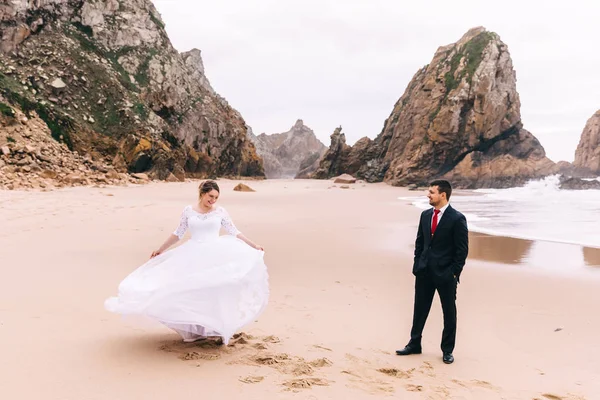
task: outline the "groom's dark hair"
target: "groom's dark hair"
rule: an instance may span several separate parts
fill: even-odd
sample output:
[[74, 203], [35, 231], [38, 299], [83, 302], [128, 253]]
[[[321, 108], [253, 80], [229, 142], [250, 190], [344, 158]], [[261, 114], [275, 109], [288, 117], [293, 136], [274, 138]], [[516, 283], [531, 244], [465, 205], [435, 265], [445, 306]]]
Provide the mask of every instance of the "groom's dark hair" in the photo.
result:
[[452, 188], [450, 182], [446, 180], [435, 180], [430, 183], [430, 187], [437, 186], [438, 188], [439, 193], [445, 193], [446, 195], [446, 199], [449, 200], [451, 196], [452, 190]]

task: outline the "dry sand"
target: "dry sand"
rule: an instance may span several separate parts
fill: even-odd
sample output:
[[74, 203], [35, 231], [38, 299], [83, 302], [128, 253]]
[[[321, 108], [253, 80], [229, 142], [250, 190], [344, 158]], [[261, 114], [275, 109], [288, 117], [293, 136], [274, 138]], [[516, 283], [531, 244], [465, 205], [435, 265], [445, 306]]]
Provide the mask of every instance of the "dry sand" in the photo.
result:
[[52, 192], [0, 192], [0, 399], [38, 400], [229, 399], [366, 399], [385, 396], [407, 399], [600, 399], [600, 316], [600, 274], [590, 265], [599, 259], [597, 252], [587, 249], [588, 266], [567, 265], [557, 273], [510, 260], [522, 259], [529, 243], [472, 235], [472, 257], [468, 260], [458, 290], [458, 334], [454, 365], [443, 365], [439, 348], [442, 326], [441, 310], [437, 296], [425, 329], [422, 355], [399, 357], [393, 351], [406, 345], [412, 316], [414, 278], [411, 273], [411, 255], [419, 211], [396, 199], [410, 192], [382, 184], [354, 184], [350, 189], [332, 188], [331, 181], [247, 181], [256, 193], [233, 192], [238, 181], [221, 180], [221, 205], [226, 207], [240, 230], [265, 248], [272, 295], [266, 312], [228, 347], [214, 346], [211, 341], [183, 345], [176, 334], [161, 325], [140, 326], [102, 309], [105, 298], [115, 294], [120, 280], [149, 256], [176, 227], [182, 207], [195, 201], [197, 182], [150, 184], [146, 186], [66, 189]]

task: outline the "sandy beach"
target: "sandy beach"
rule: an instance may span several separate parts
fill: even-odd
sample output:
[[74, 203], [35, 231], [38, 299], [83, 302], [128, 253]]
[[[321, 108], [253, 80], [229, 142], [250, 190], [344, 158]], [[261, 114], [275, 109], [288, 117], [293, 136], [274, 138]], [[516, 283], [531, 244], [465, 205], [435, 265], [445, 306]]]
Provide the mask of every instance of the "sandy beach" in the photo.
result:
[[[266, 248], [265, 260], [269, 269], [271, 296], [267, 310], [228, 346], [214, 346], [212, 341], [183, 344], [175, 333], [160, 325], [140, 325], [104, 310], [103, 301], [116, 293], [119, 282], [131, 271], [140, 266], [176, 227], [182, 209], [196, 200], [198, 182], [158, 183], [129, 187], [73, 188], [47, 192], [0, 191], [0, 399], [89, 400], [117, 400], [182, 398], [267, 400], [274, 399], [365, 399], [380, 397], [411, 399], [600, 399], [600, 318], [597, 313], [600, 302], [600, 257], [597, 249], [584, 249], [472, 234], [471, 251], [458, 288], [458, 331], [454, 365], [443, 365], [439, 345], [442, 328], [441, 306], [436, 295], [423, 337], [423, 354], [399, 358], [394, 352], [408, 342], [412, 316], [414, 278], [411, 272], [414, 237], [420, 211], [397, 197], [410, 195], [408, 190], [383, 184], [356, 184], [345, 190], [329, 181], [307, 180], [244, 181], [257, 191], [248, 193], [231, 190], [241, 180], [219, 180], [222, 204], [243, 233]], [[536, 244], [541, 250], [527, 253]]]

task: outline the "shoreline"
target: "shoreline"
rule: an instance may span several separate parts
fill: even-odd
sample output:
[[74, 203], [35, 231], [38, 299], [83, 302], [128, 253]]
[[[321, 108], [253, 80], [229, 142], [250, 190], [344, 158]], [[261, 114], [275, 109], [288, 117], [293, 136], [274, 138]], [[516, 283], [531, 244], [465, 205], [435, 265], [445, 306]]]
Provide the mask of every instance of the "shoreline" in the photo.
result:
[[[525, 241], [551, 243], [561, 247], [568, 246], [577, 246], [585, 249], [591, 252], [600, 251], [600, 243], [587, 242], [583, 240], [574, 241], [561, 238], [544, 237], [543, 235], [531, 235], [513, 234], [502, 231], [478, 226], [480, 216], [474, 215], [468, 212], [463, 212], [467, 218], [469, 226], [469, 232], [477, 233], [483, 235], [507, 238]], [[423, 196], [412, 195], [399, 197], [398, 200], [422, 212], [425, 209], [414, 203], [416, 202], [425, 200]], [[485, 196], [487, 193], [480, 193], [469, 190], [458, 189], [452, 193], [452, 197], [474, 197]], [[462, 204], [456, 205], [459, 211], [463, 209]], [[470, 220], [470, 217], [476, 221]]]

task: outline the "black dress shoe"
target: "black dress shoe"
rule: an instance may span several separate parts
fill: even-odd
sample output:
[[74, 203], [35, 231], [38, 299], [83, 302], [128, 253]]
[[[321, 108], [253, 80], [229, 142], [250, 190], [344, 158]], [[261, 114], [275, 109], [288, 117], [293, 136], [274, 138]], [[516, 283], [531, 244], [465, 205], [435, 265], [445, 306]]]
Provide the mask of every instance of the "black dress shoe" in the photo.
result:
[[453, 353], [445, 352], [443, 354], [443, 362], [447, 364], [450, 364], [454, 362], [454, 358], [452, 354]]
[[422, 350], [421, 347], [415, 347], [406, 345], [402, 350], [396, 350], [396, 354], [399, 355], [422, 354]]

